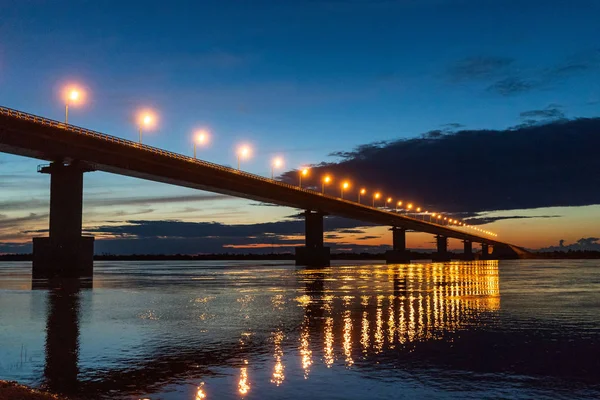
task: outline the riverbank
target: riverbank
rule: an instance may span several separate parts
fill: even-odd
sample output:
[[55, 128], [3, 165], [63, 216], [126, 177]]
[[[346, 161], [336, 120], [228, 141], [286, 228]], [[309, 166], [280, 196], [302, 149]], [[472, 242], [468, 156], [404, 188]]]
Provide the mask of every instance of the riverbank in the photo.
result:
[[0, 381], [0, 400], [66, 400], [66, 399], [47, 393], [37, 390], [26, 387], [15, 382]]

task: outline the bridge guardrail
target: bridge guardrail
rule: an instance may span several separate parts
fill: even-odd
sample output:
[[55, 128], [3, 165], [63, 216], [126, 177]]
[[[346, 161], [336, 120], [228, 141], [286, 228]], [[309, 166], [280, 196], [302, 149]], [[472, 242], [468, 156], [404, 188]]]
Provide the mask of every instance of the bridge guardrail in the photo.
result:
[[1, 106], [0, 107], [0, 115], [5, 115], [22, 119], [45, 125], [67, 130], [76, 133], [136, 148], [145, 150], [171, 158], [202, 165], [211, 168], [226, 172], [238, 174], [253, 179], [313, 195], [318, 195], [332, 200], [341, 201], [350, 204], [387, 213], [395, 217], [399, 216], [415, 222], [423, 223], [432, 225], [436, 227], [441, 227], [459, 233], [481, 238], [487, 240], [493, 240], [470, 233], [461, 231], [448, 227], [387, 211], [377, 208], [332, 196], [313, 190], [303, 188], [279, 181], [243, 171], [173, 152], [110, 135], [84, 128], [31, 114]]

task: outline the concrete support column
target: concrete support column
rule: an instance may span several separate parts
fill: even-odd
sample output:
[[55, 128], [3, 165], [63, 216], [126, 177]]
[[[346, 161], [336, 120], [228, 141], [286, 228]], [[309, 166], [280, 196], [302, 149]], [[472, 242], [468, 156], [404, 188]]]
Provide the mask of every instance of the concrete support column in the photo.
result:
[[432, 259], [437, 262], [445, 262], [451, 260], [450, 255], [447, 250], [448, 240], [447, 236], [436, 235], [437, 252], [433, 254]]
[[469, 260], [474, 260], [474, 255], [472, 249], [472, 242], [468, 240], [464, 240], [463, 242], [464, 246], [464, 255], [463, 253], [464, 260], [471, 261]]
[[406, 229], [399, 227], [391, 227], [392, 235], [393, 250], [386, 251], [386, 263], [391, 264], [406, 263], [410, 263], [410, 256], [406, 249]]
[[406, 229], [398, 227], [394, 227], [391, 229], [393, 236], [393, 250], [397, 251], [401, 251], [401, 252], [406, 250]]
[[315, 267], [329, 266], [330, 262], [330, 248], [324, 246], [323, 235], [323, 213], [317, 212], [313, 212], [309, 210], [305, 212], [305, 246], [296, 248], [296, 265], [301, 265]]
[[486, 260], [490, 259], [489, 249], [489, 245], [487, 243], [483, 243], [481, 244], [482, 248], [482, 253], [481, 258], [482, 260]]
[[43, 238], [34, 238], [33, 243], [33, 278], [64, 278], [91, 277], [93, 273], [93, 237], [82, 237], [83, 173], [91, 170], [77, 163], [65, 164], [61, 162], [55, 162], [47, 166], [37, 169], [41, 173], [50, 174], [50, 206], [49, 237]]
[[323, 236], [323, 215], [322, 213], [306, 211], [305, 214], [305, 243], [306, 247], [313, 248], [322, 248], [324, 244]]

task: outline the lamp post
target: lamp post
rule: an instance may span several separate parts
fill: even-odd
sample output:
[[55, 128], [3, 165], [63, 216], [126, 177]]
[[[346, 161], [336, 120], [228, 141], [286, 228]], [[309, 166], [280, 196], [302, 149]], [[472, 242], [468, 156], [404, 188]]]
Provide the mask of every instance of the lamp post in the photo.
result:
[[300, 170], [299, 175], [299, 186], [301, 189], [302, 185], [302, 179], [303, 175], [305, 178], [308, 174], [308, 168], [304, 168]]
[[193, 155], [195, 160], [197, 157], [197, 146], [199, 145], [201, 146], [205, 144], [208, 140], [208, 134], [205, 130], [201, 130], [196, 133], [193, 143], [194, 147], [193, 148]]
[[403, 203], [402, 201], [398, 201], [396, 205], [396, 212], [399, 212], [399, 210]]
[[155, 118], [153, 114], [147, 111], [145, 112], [140, 113], [139, 120], [139, 142], [140, 146], [142, 144], [143, 132], [143, 128], [151, 128], [155, 121]]
[[365, 195], [366, 194], [366, 190], [367, 189], [363, 188], [358, 192], [358, 201], [359, 205], [361, 202], [361, 195]]
[[71, 102], [74, 104], [79, 101], [79, 100], [81, 96], [80, 91], [76, 89], [71, 89], [68, 94], [67, 99], [65, 103], [65, 124], [68, 124], [68, 117], [69, 103]]
[[275, 168], [278, 168], [282, 166], [283, 165], [283, 161], [279, 156], [272, 161], [271, 168], [271, 179], [274, 180], [274, 172]]
[[241, 159], [249, 157], [250, 153], [250, 149], [248, 146], [244, 145], [238, 149], [237, 154], [237, 167], [238, 171], [240, 171], [241, 163]]
[[388, 197], [386, 200], [386, 201], [385, 205], [389, 207], [387, 208], [391, 208], [387, 205], [391, 203], [393, 199], [391, 198], [393, 197]]
[[413, 207], [413, 204], [411, 203], [409, 203], [406, 208], [407, 208], [407, 216], [408, 216]]
[[375, 207], [375, 200], [378, 200], [380, 198], [381, 194], [378, 192], [376, 193], [374, 193], [373, 198], [373, 202], [372, 206]]
[[325, 194], [325, 185], [330, 183], [331, 181], [331, 177], [328, 175], [324, 177], [322, 181], [322, 194]]
[[343, 199], [343, 196], [344, 190], [349, 188], [349, 182], [345, 181], [347, 182], [343, 182], [340, 188], [341, 199]]

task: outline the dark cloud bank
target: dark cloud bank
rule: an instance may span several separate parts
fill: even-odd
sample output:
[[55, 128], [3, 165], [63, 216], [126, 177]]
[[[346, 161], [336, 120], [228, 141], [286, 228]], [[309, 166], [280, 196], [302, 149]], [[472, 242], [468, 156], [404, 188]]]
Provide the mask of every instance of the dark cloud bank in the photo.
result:
[[[227, 225], [215, 222], [188, 222], [173, 220], [154, 221], [132, 220], [122, 225], [102, 225], [89, 229], [84, 233], [98, 236], [110, 236], [114, 238], [96, 241], [95, 250], [97, 254], [107, 253], [114, 254], [191, 254], [221, 252], [238, 253], [290, 252], [297, 246], [304, 243], [303, 239], [295, 239], [294, 236], [304, 236], [304, 221], [296, 215], [282, 221], [242, 225]], [[336, 217], [327, 217], [324, 221], [324, 227], [327, 232], [326, 239], [341, 239], [340, 233], [348, 233], [352, 235], [350, 239], [352, 243], [329, 243], [334, 251], [383, 251], [390, 246], [374, 246], [360, 245], [361, 241], [379, 237], [365, 235], [365, 231], [356, 227], [360, 225], [364, 227], [371, 225]], [[31, 252], [31, 243], [22, 244], [0, 243], [0, 253]], [[246, 246], [260, 243], [264, 247], [252, 248], [234, 248], [229, 245]], [[48, 234], [45, 230], [29, 232], [37, 235]]]
[[[456, 132], [432, 131], [419, 138], [363, 145], [352, 151], [333, 154], [341, 159], [340, 163], [322, 164], [313, 169], [312, 180], [305, 180], [306, 184], [319, 185], [318, 178], [328, 172], [339, 180], [348, 178], [352, 181], [355, 189], [362, 186], [380, 191], [395, 198], [415, 202], [431, 210], [457, 213], [464, 212], [473, 213], [495, 210], [507, 210], [559, 206], [580, 206], [600, 203], [600, 119], [581, 119], [572, 120], [555, 120], [545, 124], [535, 120], [507, 130], [464, 130]], [[526, 118], [557, 116], [556, 106], [525, 113]], [[296, 171], [290, 171], [283, 178], [292, 183], [297, 181]], [[333, 194], [339, 188], [329, 188]]]

